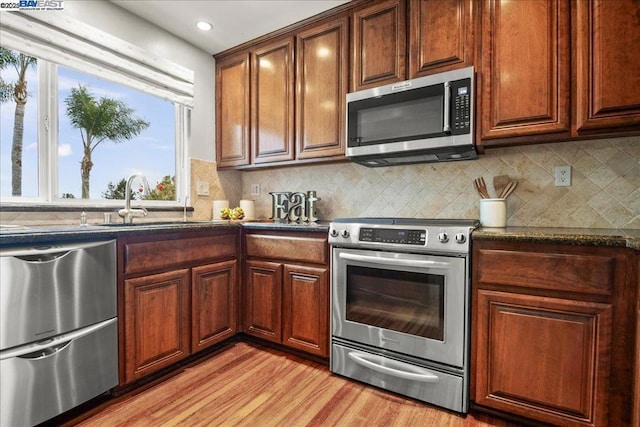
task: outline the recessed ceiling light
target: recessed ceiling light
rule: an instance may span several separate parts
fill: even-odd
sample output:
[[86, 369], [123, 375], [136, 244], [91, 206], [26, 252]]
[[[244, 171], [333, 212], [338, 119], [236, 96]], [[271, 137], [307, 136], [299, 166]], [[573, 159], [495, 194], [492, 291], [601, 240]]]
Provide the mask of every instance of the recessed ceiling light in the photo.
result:
[[196, 26], [199, 30], [204, 31], [208, 31], [212, 30], [213, 26], [210, 22], [204, 21], [197, 21], [196, 24]]

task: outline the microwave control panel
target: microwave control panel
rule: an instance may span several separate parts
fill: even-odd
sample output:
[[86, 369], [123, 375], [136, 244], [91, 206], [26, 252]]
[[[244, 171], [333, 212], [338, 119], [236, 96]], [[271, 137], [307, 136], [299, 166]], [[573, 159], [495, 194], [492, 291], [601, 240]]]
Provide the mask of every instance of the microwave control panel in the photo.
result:
[[471, 130], [471, 93], [472, 89], [471, 84], [471, 79], [463, 79], [450, 82], [452, 98], [451, 127], [452, 125], [451, 134], [468, 134]]

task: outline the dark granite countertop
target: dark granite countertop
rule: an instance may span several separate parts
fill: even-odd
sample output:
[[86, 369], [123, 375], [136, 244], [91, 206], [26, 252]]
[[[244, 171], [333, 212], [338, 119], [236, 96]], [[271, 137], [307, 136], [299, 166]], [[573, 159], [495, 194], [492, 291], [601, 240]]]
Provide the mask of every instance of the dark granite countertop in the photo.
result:
[[505, 228], [480, 228], [474, 231], [473, 236], [473, 240], [490, 240], [517, 241], [535, 243], [555, 243], [562, 244], [627, 247], [640, 250], [640, 230], [632, 229], [600, 229], [576, 228], [518, 227], [507, 227]]
[[[306, 223], [262, 221], [174, 221], [138, 224], [133, 226], [120, 224], [83, 226], [77, 225], [34, 226], [0, 228], [0, 246], [31, 244], [54, 240], [58, 241], [110, 239], [120, 236], [151, 232], [155, 233], [180, 231], [184, 230], [229, 227], [235, 228], [240, 227], [250, 230], [305, 231], [327, 233], [329, 229], [329, 222]], [[489, 240], [518, 241], [536, 243], [553, 243], [579, 245], [592, 245], [626, 247], [640, 250], [640, 230], [630, 229], [547, 228], [532, 227], [508, 227], [504, 228], [480, 228], [474, 231], [473, 240]]]
[[262, 221], [252, 222], [242, 222], [242, 227], [246, 229], [275, 230], [273, 231], [304, 231], [328, 233], [330, 221], [321, 221], [314, 223], [279, 222], [267, 221]]
[[285, 231], [309, 231], [327, 233], [329, 228], [329, 223], [325, 222], [309, 224], [291, 223], [284, 223], [268, 221], [247, 222], [237, 221], [226, 221], [189, 221], [185, 222], [175, 221], [140, 223], [134, 225], [114, 224], [105, 225], [97, 224], [83, 226], [79, 225], [17, 226], [5, 226], [0, 229], [0, 246], [13, 246], [37, 244], [45, 242], [53, 242], [95, 240], [107, 240], [122, 236], [146, 233], [158, 233], [215, 228], [240, 228]]

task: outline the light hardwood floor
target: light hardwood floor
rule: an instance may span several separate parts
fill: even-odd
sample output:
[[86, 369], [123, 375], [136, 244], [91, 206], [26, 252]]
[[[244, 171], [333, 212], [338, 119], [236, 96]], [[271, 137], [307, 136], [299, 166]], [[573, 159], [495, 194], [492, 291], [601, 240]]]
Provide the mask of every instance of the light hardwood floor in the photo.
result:
[[147, 390], [111, 405], [78, 425], [83, 427], [100, 426], [308, 426], [471, 426], [477, 427], [492, 426], [506, 427], [515, 425], [483, 415], [470, 414], [465, 417], [331, 374], [326, 366], [258, 345], [241, 342], [233, 344], [211, 358], [192, 367]]

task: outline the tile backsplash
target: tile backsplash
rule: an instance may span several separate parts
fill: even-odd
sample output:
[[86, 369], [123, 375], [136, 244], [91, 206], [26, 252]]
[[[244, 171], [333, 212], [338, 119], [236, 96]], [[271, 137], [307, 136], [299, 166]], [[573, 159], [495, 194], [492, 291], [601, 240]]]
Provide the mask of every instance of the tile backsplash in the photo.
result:
[[[291, 167], [241, 172], [241, 198], [255, 199], [257, 217], [268, 218], [271, 214], [271, 191], [316, 191], [321, 200], [318, 204], [319, 218], [328, 220], [338, 217], [380, 216], [447, 218], [479, 218], [479, 198], [472, 184], [472, 178], [484, 177], [492, 194], [492, 177], [505, 174], [518, 181], [518, 186], [507, 202], [507, 226], [520, 226], [610, 228], [640, 228], [640, 137], [621, 138], [555, 143], [494, 149], [488, 149], [478, 160], [375, 168], [369, 168], [352, 163]], [[554, 167], [569, 164], [572, 168], [572, 180], [570, 187], [556, 187], [554, 183]], [[251, 184], [261, 184], [261, 196], [250, 196]]]
[[[211, 220], [213, 199], [229, 200], [230, 206], [239, 206], [239, 199], [255, 199], [258, 219], [270, 218], [272, 199], [268, 192], [316, 190], [321, 199], [318, 205], [318, 217], [324, 220], [342, 217], [381, 216], [439, 218], [479, 218], [479, 198], [472, 184], [473, 177], [484, 177], [492, 194], [492, 177], [505, 174], [518, 181], [517, 188], [507, 201], [507, 226], [524, 226], [640, 229], [640, 137], [620, 138], [545, 144], [487, 150], [478, 160], [375, 168], [369, 168], [348, 162], [244, 171], [217, 171], [215, 162], [191, 159], [191, 184], [190, 205], [195, 208], [191, 218], [197, 220]], [[78, 223], [79, 212], [4, 212], [0, 210], [0, 221], [4, 223], [45, 224]], [[572, 171], [572, 181], [570, 187], [555, 187], [554, 182], [554, 167], [570, 164]], [[152, 212], [146, 220], [182, 219], [182, 209], [171, 212]], [[209, 196], [198, 196], [196, 189], [198, 181], [209, 183]], [[101, 223], [103, 212], [87, 212], [90, 223]], [[251, 196], [251, 184], [261, 184], [261, 196]]]

